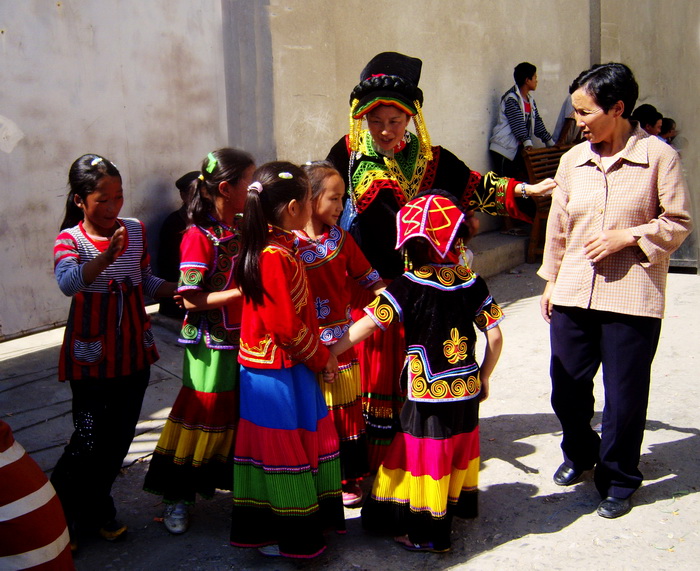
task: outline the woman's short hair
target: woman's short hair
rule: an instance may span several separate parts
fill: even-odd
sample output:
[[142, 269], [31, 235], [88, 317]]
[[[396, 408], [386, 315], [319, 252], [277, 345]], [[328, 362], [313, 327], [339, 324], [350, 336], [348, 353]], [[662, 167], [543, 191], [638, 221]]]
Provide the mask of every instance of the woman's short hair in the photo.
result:
[[623, 101], [624, 107], [622, 118], [630, 118], [638, 97], [639, 89], [633, 73], [629, 67], [624, 64], [611, 62], [606, 64], [598, 64], [580, 74], [573, 82], [571, 86], [571, 92], [581, 89], [592, 97], [606, 114], [618, 101]]

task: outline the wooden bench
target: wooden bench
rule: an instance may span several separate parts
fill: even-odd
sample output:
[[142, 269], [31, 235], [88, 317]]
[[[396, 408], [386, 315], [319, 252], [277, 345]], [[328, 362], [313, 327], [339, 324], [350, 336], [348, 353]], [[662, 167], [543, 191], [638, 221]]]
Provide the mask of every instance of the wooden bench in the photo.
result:
[[[563, 145], [553, 147], [539, 148], [523, 151], [523, 155], [528, 177], [527, 183], [535, 184], [547, 178], [553, 178], [556, 173], [561, 156], [575, 145]], [[533, 219], [526, 259], [528, 263], [534, 263], [538, 255], [543, 255], [546, 229], [546, 223], [551, 204], [551, 196], [545, 197], [532, 197], [536, 207]]]

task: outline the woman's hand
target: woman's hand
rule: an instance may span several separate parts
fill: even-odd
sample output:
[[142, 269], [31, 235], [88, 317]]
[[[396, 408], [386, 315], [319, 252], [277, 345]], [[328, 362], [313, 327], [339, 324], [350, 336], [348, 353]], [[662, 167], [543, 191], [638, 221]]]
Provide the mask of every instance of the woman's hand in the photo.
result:
[[553, 305], [551, 301], [552, 292], [554, 287], [554, 282], [547, 282], [543, 293], [540, 300], [540, 304], [541, 314], [544, 319], [547, 323], [551, 323], [551, 317]]
[[556, 182], [551, 178], [547, 178], [534, 185], [532, 185], [525, 183], [525, 190], [528, 197], [535, 196], [547, 196], [551, 194], [556, 186]]
[[587, 259], [593, 262], [597, 262], [604, 259], [604, 258], [625, 248], [636, 244], [636, 239], [628, 229], [623, 229], [619, 230], [604, 230], [584, 244], [584, 253]]

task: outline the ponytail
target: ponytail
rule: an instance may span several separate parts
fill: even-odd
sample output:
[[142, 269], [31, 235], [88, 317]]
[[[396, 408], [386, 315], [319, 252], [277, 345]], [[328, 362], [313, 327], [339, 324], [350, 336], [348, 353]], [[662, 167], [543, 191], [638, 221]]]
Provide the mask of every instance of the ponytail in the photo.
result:
[[253, 176], [254, 181], [248, 189], [244, 213], [241, 223], [242, 240], [241, 249], [234, 270], [234, 278], [245, 298], [250, 300], [255, 304], [263, 304], [265, 294], [260, 269], [260, 256], [268, 241], [268, 224], [279, 225], [285, 208], [293, 199], [302, 202], [307, 199], [309, 190], [308, 178], [302, 169], [289, 162], [277, 161], [262, 165]]
[[262, 304], [265, 292], [261, 282], [260, 267], [260, 255], [267, 243], [268, 223], [264, 213], [260, 195], [255, 186], [251, 185], [248, 190], [245, 206], [244, 215], [240, 222], [241, 236], [241, 250], [234, 268], [234, 278], [243, 293], [244, 297], [251, 299], [256, 304]]

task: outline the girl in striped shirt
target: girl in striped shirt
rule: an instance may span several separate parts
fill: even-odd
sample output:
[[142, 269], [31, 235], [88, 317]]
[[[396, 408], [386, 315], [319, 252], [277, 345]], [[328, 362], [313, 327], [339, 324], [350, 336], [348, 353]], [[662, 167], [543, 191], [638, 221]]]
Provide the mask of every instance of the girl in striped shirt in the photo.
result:
[[72, 548], [77, 549], [78, 534], [96, 532], [107, 540], [117, 539], [126, 532], [127, 527], [117, 521], [111, 489], [132, 441], [150, 374], [150, 365], [159, 359], [144, 302], [144, 293], [154, 298], [174, 295], [176, 284], [152, 276], [143, 223], [135, 219], [118, 217], [124, 201], [121, 176], [114, 164], [100, 155], [86, 154], [75, 161], [69, 170], [69, 187], [65, 217], [54, 246], [54, 270], [60, 289], [72, 299], [59, 361], [59, 381], [69, 381], [71, 386], [74, 432], [54, 470], [51, 479], [63, 506], [71, 535]]

